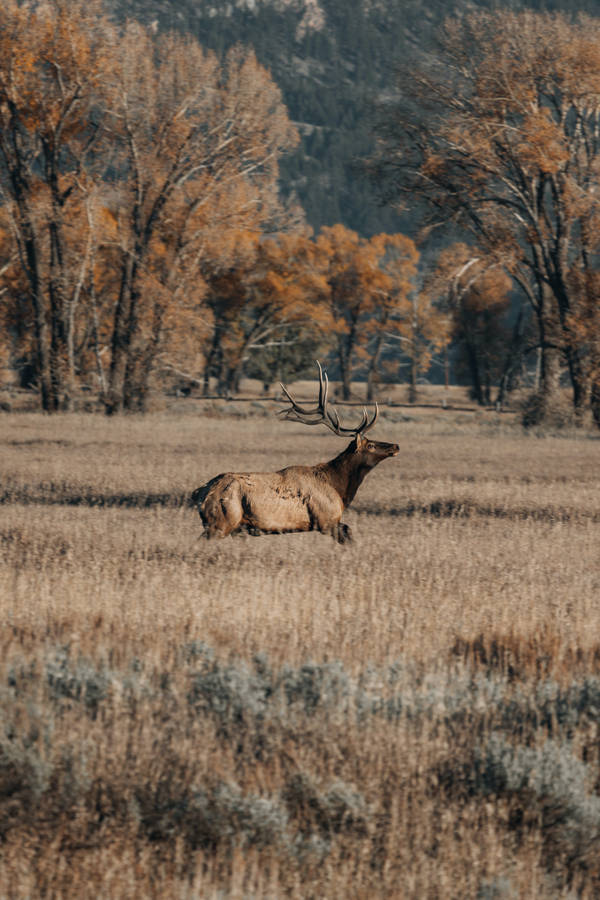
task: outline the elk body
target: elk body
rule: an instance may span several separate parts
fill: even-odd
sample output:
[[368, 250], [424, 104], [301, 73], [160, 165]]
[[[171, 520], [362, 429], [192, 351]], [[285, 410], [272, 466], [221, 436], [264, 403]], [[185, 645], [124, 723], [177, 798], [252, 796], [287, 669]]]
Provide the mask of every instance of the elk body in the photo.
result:
[[284, 418], [310, 425], [324, 424], [339, 436], [353, 436], [348, 446], [335, 459], [312, 466], [291, 466], [272, 473], [227, 473], [218, 475], [193, 493], [192, 498], [197, 505], [207, 538], [222, 538], [235, 533], [261, 534], [317, 531], [332, 535], [340, 544], [352, 539], [349, 527], [341, 521], [344, 510], [352, 501], [365, 476], [382, 460], [398, 453], [398, 444], [372, 441], [365, 436], [377, 421], [378, 408], [370, 420], [365, 409], [361, 424], [355, 429], [342, 427], [337, 412], [328, 406], [328, 382], [319, 365], [320, 392], [318, 406], [313, 409], [304, 409], [296, 403], [285, 387], [281, 386], [292, 407], [279, 411]]

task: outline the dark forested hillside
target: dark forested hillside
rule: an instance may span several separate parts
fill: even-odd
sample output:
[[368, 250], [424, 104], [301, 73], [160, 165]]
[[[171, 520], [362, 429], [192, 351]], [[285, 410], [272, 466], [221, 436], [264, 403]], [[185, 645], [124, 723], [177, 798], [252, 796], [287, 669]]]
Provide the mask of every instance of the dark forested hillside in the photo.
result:
[[477, 6], [530, 7], [547, 10], [558, 9], [576, 14], [600, 12], [600, 0], [535, 0], [500, 4], [494, 0], [456, 0], [452, 4], [441, 0], [321, 0], [234, 0], [228, 3], [211, 0], [108, 0], [108, 5], [118, 17], [134, 16], [163, 30], [175, 29], [192, 32], [204, 45], [221, 52], [238, 42], [253, 46], [260, 62], [269, 68], [280, 87], [292, 119], [297, 123], [303, 139], [295, 152], [282, 163], [284, 191], [297, 195], [310, 224], [316, 229], [339, 221], [367, 236], [382, 231], [410, 230], [410, 222], [377, 205], [371, 186], [362, 175], [358, 162], [372, 147], [373, 110], [377, 97], [394, 86], [394, 69], [400, 60], [433, 51], [436, 28], [448, 14]]

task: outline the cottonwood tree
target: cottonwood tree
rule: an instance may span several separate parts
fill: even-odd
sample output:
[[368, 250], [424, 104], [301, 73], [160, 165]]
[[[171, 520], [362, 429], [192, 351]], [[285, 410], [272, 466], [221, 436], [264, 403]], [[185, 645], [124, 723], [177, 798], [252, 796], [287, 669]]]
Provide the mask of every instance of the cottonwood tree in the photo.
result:
[[334, 354], [340, 370], [342, 396], [344, 400], [350, 400], [352, 375], [357, 362], [367, 359], [368, 330], [365, 326], [365, 319], [370, 314], [376, 294], [385, 290], [386, 282], [382, 271], [378, 265], [380, 254], [376, 245], [339, 223], [335, 226], [323, 228], [317, 240], [317, 246], [328, 260], [326, 276], [328, 291], [325, 300], [325, 307], [329, 320], [325, 327], [332, 341]]
[[75, 374], [75, 315], [89, 260], [85, 253], [87, 222], [82, 210], [82, 188], [91, 171], [97, 169], [99, 142], [103, 134], [103, 105], [98, 86], [107, 63], [106, 50], [115, 40], [115, 31], [100, 14], [96, 3], [68, 3], [63, 0], [32, 5], [6, 0], [0, 11], [0, 195], [4, 219], [10, 229], [25, 282], [26, 317], [31, 320], [36, 377], [44, 410], [53, 411], [68, 405]]
[[217, 391], [224, 395], [238, 390], [244, 364], [253, 356], [265, 349], [283, 346], [298, 339], [298, 328], [306, 341], [308, 332], [316, 332], [323, 317], [321, 301], [329, 290], [324, 275], [327, 262], [321, 250], [306, 232], [298, 231], [267, 236], [244, 232], [239, 233], [234, 245], [224, 256], [213, 249], [203, 270], [207, 285], [205, 304], [212, 314], [212, 328], [207, 337], [207, 343], [204, 388], [207, 393], [211, 373], [217, 378]]
[[419, 255], [413, 240], [402, 234], [379, 234], [368, 240], [341, 225], [323, 229], [316, 243], [328, 261], [326, 276], [328, 291], [323, 297], [322, 305], [328, 319], [324, 326], [340, 370], [343, 399], [350, 400], [352, 375], [357, 364], [367, 368], [367, 397], [373, 400], [375, 380], [386, 349], [400, 346], [402, 355], [410, 360], [410, 375], [413, 395], [416, 388], [417, 375], [429, 367], [432, 351], [446, 341], [445, 317], [434, 307], [427, 295], [421, 295], [416, 288], [417, 267]]
[[368, 348], [367, 379], [367, 399], [374, 400], [374, 381], [384, 350], [395, 345], [401, 347], [401, 356], [408, 360], [409, 370], [409, 401], [415, 403], [418, 376], [429, 369], [434, 352], [444, 346], [448, 338], [447, 317], [435, 304], [429, 294], [419, 290], [417, 286], [417, 270], [419, 254], [414, 241], [402, 234], [381, 234], [373, 237], [370, 242], [377, 256], [377, 265], [381, 275], [379, 286], [373, 295], [371, 309], [365, 327], [371, 337]]
[[200, 276], [207, 257], [207, 244], [224, 242], [227, 229], [258, 228], [274, 219], [278, 211], [277, 177], [279, 155], [294, 145], [297, 135], [288, 118], [277, 87], [252, 54], [235, 47], [221, 64], [214, 54], [205, 52], [192, 38], [172, 35], [157, 40], [137, 22], [128, 24], [119, 47], [120, 59], [113, 82], [116, 138], [122, 147], [119, 207], [120, 241], [120, 286], [114, 312], [107, 411], [144, 408], [153, 364], [161, 347], [166, 317], [176, 304], [183, 272], [187, 283]]
[[584, 17], [574, 23], [561, 15], [503, 12], [482, 12], [447, 21], [440, 38], [440, 56], [430, 67], [402, 74], [401, 99], [386, 107], [386, 119], [379, 130], [380, 150], [371, 167], [393, 202], [411, 196], [429, 207], [429, 224], [443, 222], [470, 235], [482, 252], [502, 260], [505, 270], [526, 296], [535, 315], [542, 358], [542, 381], [545, 394], [550, 394], [557, 385], [557, 353], [565, 360], [570, 376], [575, 407], [581, 409], [588, 403], [591, 380], [590, 358], [577, 324], [581, 316], [579, 283], [589, 281], [596, 269], [598, 256], [598, 178], [600, 170], [600, 22]]
[[248, 282], [248, 301], [244, 306], [238, 321], [239, 340], [234, 364], [232, 368], [232, 387], [237, 388], [243, 364], [249, 357], [269, 347], [283, 346], [301, 338], [306, 342], [311, 334], [316, 336], [324, 321], [322, 301], [329, 291], [325, 275], [327, 261], [321, 249], [311, 238], [309, 233], [279, 233], [259, 240], [252, 272]]
[[512, 282], [502, 266], [497, 260], [489, 259], [464, 243], [457, 243], [441, 251], [435, 268], [428, 279], [425, 289], [448, 314], [449, 334], [459, 352], [459, 364], [467, 374], [473, 398], [482, 406], [492, 402], [491, 390], [493, 384], [498, 384], [498, 401], [506, 390], [506, 382], [513, 373], [520, 359], [521, 316], [517, 313], [516, 326], [511, 332], [508, 323]]
[[154, 368], [167, 348], [173, 353], [202, 299], [201, 265], [211, 244], [221, 241], [228, 229], [245, 227], [258, 233], [284, 219], [278, 199], [278, 156], [297, 140], [277, 88], [252, 55], [237, 47], [221, 62], [190, 38], [157, 35], [133, 21], [119, 31], [102, 16], [97, 4], [54, 0], [29, 6], [8, 0], [0, 11], [0, 195], [3, 219], [9, 226], [27, 286], [27, 299], [34, 336], [35, 366], [43, 408], [51, 411], [67, 405], [77, 377], [88, 364], [91, 348], [107, 411], [143, 408]]

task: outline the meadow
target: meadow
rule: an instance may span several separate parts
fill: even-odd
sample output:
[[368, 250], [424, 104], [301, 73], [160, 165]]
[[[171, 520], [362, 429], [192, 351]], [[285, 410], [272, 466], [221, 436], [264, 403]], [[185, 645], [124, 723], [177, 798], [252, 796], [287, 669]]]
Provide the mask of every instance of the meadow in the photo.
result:
[[268, 403], [220, 404], [181, 399], [159, 413], [110, 419], [86, 415], [0, 414], [0, 898], [79, 898], [497, 898], [596, 897], [600, 892], [600, 511], [599, 436], [593, 432], [526, 433], [511, 415], [435, 409], [385, 408], [373, 437], [400, 443], [400, 456], [384, 462], [366, 479], [346, 517], [355, 541], [343, 547], [321, 534], [242, 537], [207, 543], [189, 493], [221, 470], [264, 471], [336, 456], [345, 443], [328, 432], [276, 420]]

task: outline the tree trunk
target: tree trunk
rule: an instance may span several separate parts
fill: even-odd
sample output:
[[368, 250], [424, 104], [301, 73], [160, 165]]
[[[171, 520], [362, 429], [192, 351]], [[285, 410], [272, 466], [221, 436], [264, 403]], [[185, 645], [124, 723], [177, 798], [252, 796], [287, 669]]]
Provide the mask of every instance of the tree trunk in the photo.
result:
[[573, 403], [576, 419], [580, 422], [584, 415], [586, 410], [590, 405], [592, 401], [592, 389], [588, 375], [582, 362], [580, 354], [575, 347], [569, 346], [567, 349], [567, 365], [572, 389]]
[[346, 336], [338, 339], [338, 358], [340, 369], [340, 375], [342, 394], [342, 399], [348, 402], [351, 398], [351, 390], [352, 372], [351, 359], [352, 353], [351, 349], [350, 336]]
[[596, 425], [600, 428], [600, 382], [595, 381], [591, 386], [590, 393], [590, 404], [593, 417]]
[[202, 389], [202, 396], [206, 398], [209, 394], [210, 386], [210, 362], [207, 358], [204, 368], [203, 372]]
[[34, 298], [35, 316], [36, 360], [37, 376], [39, 384], [41, 405], [44, 412], [53, 412], [58, 408], [54, 403], [51, 380], [51, 364], [50, 360], [48, 327], [43, 300], [39, 296]]
[[418, 370], [416, 355], [413, 348], [411, 348], [409, 375], [409, 379], [408, 402], [411, 404], [416, 404], [418, 397], [417, 392]]
[[145, 398], [143, 394], [144, 372], [143, 358], [144, 354], [138, 334], [138, 316], [137, 312], [138, 296], [136, 291], [132, 289], [129, 314], [126, 331], [126, 362], [122, 388], [122, 409], [131, 412], [145, 411]]
[[127, 365], [130, 352], [132, 336], [130, 332], [131, 320], [131, 306], [135, 301], [133, 294], [133, 282], [135, 274], [135, 267], [133, 259], [133, 253], [128, 253], [124, 263], [118, 300], [115, 308], [111, 346], [111, 362], [109, 374], [109, 383], [105, 401], [105, 410], [108, 416], [123, 410], [124, 404], [123, 390]]
[[241, 360], [236, 366], [230, 369], [230, 374], [228, 387], [231, 394], [239, 394], [241, 389], [241, 382], [243, 374], [243, 363]]
[[226, 398], [229, 394], [229, 370], [223, 360], [220, 359], [217, 374], [217, 393], [220, 398]]
[[487, 406], [491, 406], [491, 375], [489, 361], [486, 357], [484, 364], [484, 399]]
[[101, 353], [99, 342], [99, 321], [97, 305], [97, 299], [93, 279], [94, 278], [90, 278], [90, 298], [92, 314], [92, 338], [96, 363], [97, 375], [100, 386], [100, 398], [102, 402], [106, 402], [107, 388], [107, 383]]
[[338, 357], [340, 366], [340, 370], [342, 391], [342, 399], [346, 401], [350, 400], [352, 395], [351, 391], [352, 375], [352, 358], [357, 336], [357, 323], [356, 319], [352, 318], [349, 323], [349, 329], [347, 333], [338, 337]]
[[372, 402], [374, 401], [374, 391], [377, 372], [383, 346], [383, 339], [380, 333], [376, 339], [375, 349], [371, 357], [367, 375], [367, 393], [366, 397], [367, 401]]
[[222, 367], [222, 350], [220, 345], [222, 328], [220, 319], [214, 313], [214, 318], [213, 331], [209, 351], [205, 363], [203, 377], [203, 396], [206, 397], [210, 394], [210, 379], [211, 373], [215, 374], [214, 369]]
[[367, 379], [366, 400], [369, 402], [373, 402], [375, 398], [375, 389], [376, 371], [373, 366], [369, 366], [367, 375]]
[[549, 410], [552, 404], [556, 401], [559, 389], [560, 377], [560, 354], [558, 350], [553, 347], [542, 345], [541, 349], [540, 372], [540, 385], [539, 389], [543, 410]]
[[483, 394], [479, 369], [479, 363], [475, 346], [467, 339], [465, 342], [469, 372], [471, 383], [471, 390], [473, 398], [479, 405], [484, 406], [485, 402]]
[[122, 398], [122, 410], [126, 412], [146, 412], [146, 396], [141, 383], [132, 372], [129, 372], [125, 381]]
[[35, 248], [32, 241], [31, 246], [27, 247], [28, 255], [28, 261], [33, 263], [32, 268], [27, 272], [32, 289], [31, 297], [34, 313], [35, 355], [37, 380], [39, 385], [41, 405], [44, 412], [54, 412], [58, 410], [58, 399], [53, 387], [50, 329], [46, 313], [46, 305], [37, 271]]
[[501, 411], [517, 362], [522, 354], [521, 346], [522, 340], [522, 331], [524, 318], [523, 311], [523, 306], [521, 306], [513, 328], [511, 342], [505, 358], [504, 364], [496, 398], [496, 407]]
[[546, 310], [552, 307], [552, 297], [543, 283], [539, 290], [540, 302], [534, 306], [538, 328], [539, 344], [538, 369], [536, 375], [536, 389], [539, 395], [539, 409], [538, 416], [541, 423], [557, 400], [560, 378], [560, 356], [558, 351], [555, 347], [550, 345], [551, 329], [549, 336], [548, 331]]
[[351, 369], [349, 361], [345, 355], [340, 355], [340, 362], [342, 394], [342, 399], [348, 402], [351, 398]]
[[155, 360], [160, 350], [163, 332], [163, 325], [165, 309], [165, 304], [156, 299], [152, 311], [153, 317], [151, 333], [142, 346], [133, 347], [133, 354], [130, 347], [129, 362], [125, 372], [124, 391], [124, 408], [130, 411], [144, 412], [147, 408], [151, 377]]
[[29, 293], [34, 313], [35, 357], [37, 378], [39, 385], [41, 405], [44, 412], [55, 412], [58, 408], [52, 384], [52, 359], [50, 349], [50, 327], [48, 321], [45, 298], [42, 290], [38, 251], [33, 225], [29, 217], [27, 207], [22, 196], [17, 195], [17, 206], [19, 213], [19, 225], [18, 232], [25, 264], [24, 266], [30, 289]]

